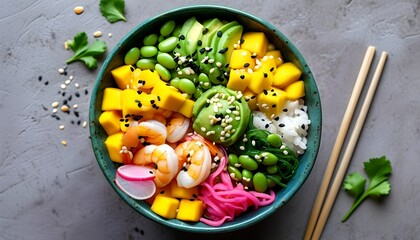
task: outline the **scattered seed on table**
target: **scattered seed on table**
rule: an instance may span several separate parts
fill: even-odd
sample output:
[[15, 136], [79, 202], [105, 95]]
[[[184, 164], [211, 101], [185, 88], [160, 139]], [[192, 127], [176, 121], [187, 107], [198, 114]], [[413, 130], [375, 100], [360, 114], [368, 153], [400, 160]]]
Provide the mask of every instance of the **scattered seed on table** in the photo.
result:
[[108, 33], [108, 37], [112, 37], [112, 33]]
[[64, 89], [62, 90], [66, 89], [66, 85], [65, 84], [62, 84], [60, 85], [61, 89]]
[[65, 41], [64, 43], [64, 47], [67, 51], [69, 48], [69, 46], [67, 41]]
[[94, 37], [97, 38], [98, 38], [102, 36], [102, 32], [100, 31], [95, 31], [93, 34]]
[[69, 80], [68, 78], [64, 83], [67, 85], [69, 85], [71, 82], [70, 78]]
[[59, 102], [57, 101], [54, 102], [50, 105], [54, 108], [57, 108], [59, 106]]
[[85, 128], [87, 127], [87, 121], [85, 121], [82, 123], [82, 127]]
[[67, 146], [68, 143], [66, 142], [68, 141], [62, 140], [61, 143], [63, 146]]
[[77, 89], [78, 88], [80, 87], [79, 83], [75, 83], [74, 85]]
[[57, 113], [58, 111], [58, 109], [54, 108], [52, 111], [52, 113]]
[[64, 125], [60, 125], [59, 128], [60, 130], [64, 130], [65, 126]]
[[64, 74], [65, 70], [64, 68], [59, 68], [58, 71], [60, 74]]
[[78, 15], [82, 14], [84, 11], [84, 7], [82, 6], [76, 6], [74, 9], [74, 13]]
[[66, 112], [70, 111], [69, 110], [69, 107], [67, 105], [63, 105], [61, 108], [61, 111]]

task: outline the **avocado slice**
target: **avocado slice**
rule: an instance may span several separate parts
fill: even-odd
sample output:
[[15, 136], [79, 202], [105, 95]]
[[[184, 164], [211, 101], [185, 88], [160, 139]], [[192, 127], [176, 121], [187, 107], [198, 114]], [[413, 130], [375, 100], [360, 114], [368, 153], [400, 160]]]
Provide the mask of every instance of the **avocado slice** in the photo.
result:
[[[215, 61], [218, 62], [222, 63], [224, 67], [226, 63], [230, 61], [231, 54], [234, 49], [234, 45], [238, 43], [240, 40], [243, 32], [243, 28], [241, 25], [237, 25], [230, 28], [224, 33], [220, 39], [217, 49], [215, 53]], [[230, 69], [225, 69], [228, 70]]]
[[186, 55], [186, 56], [190, 56], [191, 55], [196, 51], [198, 42], [201, 38], [204, 27], [200, 22], [196, 21], [195, 22], [187, 34], [186, 34], [184, 43], [184, 47]]
[[[225, 24], [217, 30], [215, 35], [213, 36], [211, 44], [211, 48], [212, 50], [208, 52], [208, 55], [209, 59], [215, 59], [216, 53], [219, 46], [219, 43], [223, 35], [226, 31], [232, 27], [237, 26], [240, 24], [236, 21], [233, 21]], [[215, 66], [215, 63], [214, 64]]]
[[197, 48], [197, 62], [199, 63], [200, 71], [206, 73], [207, 75], [212, 67], [212, 64], [207, 62], [206, 61], [202, 62], [203, 60], [207, 55], [207, 53], [206, 49], [209, 49], [211, 46], [211, 42], [213, 37], [216, 33], [217, 30], [222, 26], [223, 26], [223, 22], [218, 19], [219, 18], [213, 18], [215, 19], [210, 19], [205, 21], [203, 24], [204, 28], [202, 34], [201, 43]]
[[187, 20], [186, 20], [182, 26], [181, 30], [178, 37], [179, 39], [179, 43], [176, 48], [175, 47], [174, 53], [178, 53], [182, 56], [187, 56], [185, 45], [185, 42], [187, 42], [187, 36], [197, 21], [198, 20], [194, 17], [192, 17]]

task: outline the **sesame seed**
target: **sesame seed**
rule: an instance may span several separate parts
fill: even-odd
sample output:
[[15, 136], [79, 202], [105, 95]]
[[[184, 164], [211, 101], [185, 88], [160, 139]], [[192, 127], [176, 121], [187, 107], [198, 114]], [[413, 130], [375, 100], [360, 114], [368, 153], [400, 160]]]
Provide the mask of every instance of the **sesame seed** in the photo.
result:
[[59, 68], [58, 71], [60, 74], [64, 74], [65, 71], [64, 68]]
[[286, 151], [283, 151], [284, 156], [285, 155], [288, 155], [288, 151], [284, 150]]
[[66, 90], [66, 85], [64, 84], [62, 84], [61, 83], [60, 88], [64, 90], [65, 88]]
[[54, 102], [50, 105], [54, 108], [57, 108], [59, 106], [59, 102], [57, 100], [56, 102]]
[[78, 107], [78, 104], [72, 104], [74, 105], [71, 107], [76, 108]]
[[68, 143], [66, 142], [68, 141], [62, 140], [61, 143], [63, 146], [67, 146]]
[[82, 123], [82, 127], [85, 128], [87, 127], [87, 121], [85, 121]]
[[240, 146], [239, 149], [241, 150], [245, 150], [245, 147], [244, 146]]
[[65, 41], [64, 43], [64, 47], [67, 51], [69, 48], [69, 46], [67, 41]]
[[64, 125], [60, 125], [59, 128], [60, 130], [64, 130], [65, 126]]
[[110, 37], [112, 37], [112, 33], [108, 33], [108, 37], [112, 38]]
[[95, 31], [93, 34], [94, 37], [97, 38], [98, 38], [102, 36], [102, 32], [100, 31]]
[[61, 108], [61, 111], [66, 112], [70, 111], [69, 110], [69, 107], [67, 105], [63, 105]]
[[52, 111], [52, 113], [57, 113], [58, 111], [58, 109], [54, 108]]
[[251, 142], [252, 146], [255, 146], [256, 144], [255, 140], [252, 140]]
[[78, 15], [82, 14], [84, 11], [84, 7], [82, 6], [76, 6], [74, 9], [74, 13]]

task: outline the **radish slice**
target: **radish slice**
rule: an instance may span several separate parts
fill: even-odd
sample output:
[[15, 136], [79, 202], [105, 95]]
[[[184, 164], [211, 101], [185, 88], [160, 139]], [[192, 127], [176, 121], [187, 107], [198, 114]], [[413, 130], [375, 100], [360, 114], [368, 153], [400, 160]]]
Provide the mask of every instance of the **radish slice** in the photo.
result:
[[142, 181], [153, 180], [155, 177], [152, 167], [143, 166], [135, 165], [123, 165], [117, 169], [118, 174], [123, 178], [126, 180], [137, 181]]
[[137, 200], [144, 200], [152, 197], [156, 191], [156, 186], [153, 180], [139, 181], [133, 181], [127, 180], [122, 177], [117, 173], [116, 176], [115, 181], [117, 186], [128, 195], [133, 198]]

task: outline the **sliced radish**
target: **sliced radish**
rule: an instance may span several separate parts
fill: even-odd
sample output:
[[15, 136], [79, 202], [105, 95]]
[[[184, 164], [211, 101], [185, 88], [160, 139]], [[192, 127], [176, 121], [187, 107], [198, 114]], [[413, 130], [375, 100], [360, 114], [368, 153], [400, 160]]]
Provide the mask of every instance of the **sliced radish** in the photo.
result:
[[152, 197], [156, 191], [156, 186], [153, 180], [139, 181], [133, 181], [127, 180], [122, 177], [117, 173], [116, 176], [115, 181], [117, 186], [128, 195], [133, 198], [137, 200], [144, 200]]
[[152, 167], [135, 165], [123, 165], [117, 169], [118, 174], [123, 178], [127, 180], [138, 181], [142, 181], [153, 180], [155, 177]]

